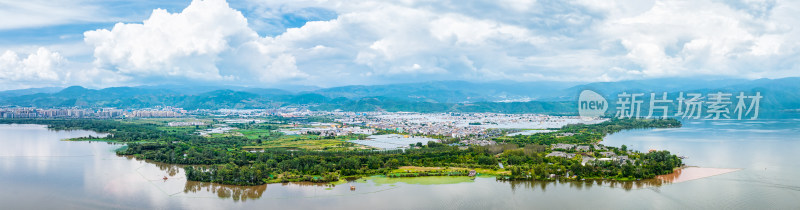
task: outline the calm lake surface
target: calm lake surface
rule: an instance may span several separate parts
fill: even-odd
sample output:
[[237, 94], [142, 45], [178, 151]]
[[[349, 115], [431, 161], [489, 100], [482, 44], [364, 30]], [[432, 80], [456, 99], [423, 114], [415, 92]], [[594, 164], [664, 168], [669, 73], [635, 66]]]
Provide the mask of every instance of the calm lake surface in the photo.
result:
[[[761, 209], [767, 208], [800, 209], [800, 119], [783, 120], [735, 121], [686, 121], [683, 128], [624, 131], [607, 137], [603, 144], [614, 146], [626, 145], [634, 150], [666, 149], [688, 157], [685, 161], [687, 165], [704, 167], [742, 169], [737, 171], [707, 178], [657, 186], [644, 185], [631, 187], [634, 183], [617, 184], [586, 182], [498, 182], [492, 177], [480, 177], [473, 181], [463, 177], [405, 178], [401, 179], [369, 178], [331, 188], [324, 186], [305, 184], [274, 184], [252, 187], [239, 187], [186, 181], [180, 166], [157, 164], [114, 155], [114, 150], [122, 146], [99, 142], [68, 142], [61, 139], [99, 134], [88, 131], [51, 131], [40, 125], [0, 125], [0, 209], [109, 209], [207, 209], [240, 208], [300, 209], [544, 209], [582, 208], [623, 209], [660, 208], [665, 209], [706, 208]], [[350, 192], [349, 185], [357, 186], [357, 190]]]

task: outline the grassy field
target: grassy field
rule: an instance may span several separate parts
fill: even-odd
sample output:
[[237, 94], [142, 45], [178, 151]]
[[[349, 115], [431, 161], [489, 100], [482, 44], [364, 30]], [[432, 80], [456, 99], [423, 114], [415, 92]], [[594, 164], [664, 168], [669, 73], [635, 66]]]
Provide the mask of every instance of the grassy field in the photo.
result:
[[245, 137], [249, 139], [262, 139], [270, 137], [274, 131], [269, 130], [265, 129], [238, 129], [233, 132], [237, 132], [241, 134]]
[[153, 124], [161, 126], [166, 126], [170, 122], [194, 122], [198, 121], [200, 122], [204, 122], [207, 124], [212, 123], [212, 120], [207, 119], [185, 118], [137, 118], [133, 119], [123, 119], [118, 121], [137, 124]]
[[283, 141], [279, 142], [271, 141], [263, 145], [257, 146], [248, 146], [247, 150], [248, 149], [261, 148], [278, 148], [295, 149], [316, 150], [320, 150], [333, 149], [337, 147], [341, 147], [342, 141], [338, 140], [297, 140], [295, 141]]
[[383, 176], [373, 176], [362, 179], [365, 180], [371, 180], [377, 185], [394, 185], [398, 183], [402, 183], [420, 185], [428, 185], [451, 184], [464, 183], [469, 182], [473, 182], [472, 177], [464, 176], [438, 176], [416, 177], [407, 177], [391, 178]]
[[[212, 133], [206, 138], [220, 138], [232, 136], [241, 136], [251, 140], [262, 140], [255, 145], [244, 146], [243, 149], [252, 150], [274, 148], [313, 150], [326, 150], [337, 151], [363, 149], [373, 149], [368, 147], [347, 142], [347, 140], [351, 140], [359, 138], [359, 136], [340, 136], [333, 138], [326, 138], [316, 135], [285, 135], [275, 130], [266, 129], [263, 127], [252, 127], [254, 128], [237, 129], [231, 130], [224, 133]], [[157, 126], [157, 129], [170, 133], [181, 134], [192, 134], [198, 131], [205, 130], [212, 126], [216, 127], [213, 119], [183, 118], [139, 118], [137, 119], [127, 119], [119, 120], [122, 122], [136, 124], [152, 124]], [[197, 121], [203, 122], [207, 125], [199, 126], [167, 126], [171, 122], [194, 122]], [[268, 124], [286, 128], [286, 125], [276, 124]], [[295, 127], [287, 127], [292, 128], [298, 129]]]
[[[165, 126], [158, 126], [157, 129], [165, 131], [169, 133], [186, 133], [190, 134], [193, 133], [198, 130], [195, 126], [177, 126], [173, 127]], [[200, 128], [202, 129], [206, 127], [201, 126]]]
[[[329, 150], [336, 151], [360, 149], [371, 149], [367, 147], [347, 142], [346, 141], [354, 138], [337, 138], [333, 139], [321, 138], [316, 135], [282, 135], [275, 139], [265, 140], [259, 145], [242, 147], [245, 149], [255, 149], [278, 148], [293, 149], [316, 150]], [[244, 133], [248, 133], [246, 130]]]
[[475, 170], [480, 175], [507, 175], [511, 172], [503, 169], [493, 170], [494, 169], [473, 168], [451, 167], [429, 167], [407, 166], [403, 166], [388, 172], [391, 173], [409, 173], [432, 172], [437, 172], [435, 171], [444, 172], [453, 172], [467, 170], [467, 171], [471, 170]]

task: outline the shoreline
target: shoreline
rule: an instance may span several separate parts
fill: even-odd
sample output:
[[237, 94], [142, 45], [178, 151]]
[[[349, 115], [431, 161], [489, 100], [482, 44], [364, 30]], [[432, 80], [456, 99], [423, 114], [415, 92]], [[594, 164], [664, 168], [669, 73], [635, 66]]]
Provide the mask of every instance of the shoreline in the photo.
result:
[[695, 166], [685, 166], [673, 170], [673, 173], [663, 175], [659, 175], [654, 178], [667, 182], [672, 183], [678, 183], [696, 180], [730, 173], [742, 170], [742, 168], [711, 168]]

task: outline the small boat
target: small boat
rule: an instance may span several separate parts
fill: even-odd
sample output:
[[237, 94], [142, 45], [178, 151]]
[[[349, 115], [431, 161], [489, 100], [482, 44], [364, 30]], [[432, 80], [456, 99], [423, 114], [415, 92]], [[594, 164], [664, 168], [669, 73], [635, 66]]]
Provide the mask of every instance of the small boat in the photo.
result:
[[357, 188], [356, 187], [351, 185], [350, 188], [351, 191], [353, 191]]
[[169, 177], [165, 176], [164, 175], [163, 180], [167, 180], [168, 178]]

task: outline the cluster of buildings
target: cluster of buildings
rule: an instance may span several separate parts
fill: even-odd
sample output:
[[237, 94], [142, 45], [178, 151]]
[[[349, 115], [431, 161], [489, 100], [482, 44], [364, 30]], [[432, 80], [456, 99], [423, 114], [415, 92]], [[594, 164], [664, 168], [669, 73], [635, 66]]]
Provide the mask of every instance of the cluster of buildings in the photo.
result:
[[[339, 136], [355, 134], [373, 135], [377, 130], [393, 130], [413, 136], [439, 136], [456, 138], [460, 139], [462, 144], [477, 145], [490, 145], [496, 143], [490, 139], [504, 135], [510, 130], [519, 131], [508, 135], [529, 135], [535, 133], [552, 131], [547, 129], [559, 128], [565, 125], [579, 123], [590, 124], [602, 122], [606, 119], [589, 119], [572, 116], [553, 116], [538, 114], [464, 113], [425, 113], [403, 112], [356, 112], [334, 111], [313, 111], [300, 107], [284, 107], [272, 109], [237, 109], [197, 110], [187, 111], [180, 108], [166, 107], [157, 107], [153, 108], [135, 109], [99, 108], [95, 109], [73, 108], [55, 108], [51, 109], [29, 108], [0, 108], [0, 117], [5, 118], [170, 118], [188, 116], [215, 116], [228, 118], [224, 123], [260, 123], [265, 121], [257, 118], [276, 116], [300, 119], [325, 118], [333, 120], [337, 123], [324, 123], [317, 125], [302, 123], [310, 126], [302, 128], [282, 129], [285, 134], [316, 134], [324, 136]], [[171, 122], [168, 126], [194, 126], [207, 124], [199, 122]], [[206, 135], [225, 131], [225, 129], [205, 131]]]
[[495, 137], [502, 134], [495, 129], [536, 129], [559, 128], [567, 124], [582, 123], [598, 123], [604, 121], [600, 119], [585, 121], [579, 117], [567, 116], [553, 116], [537, 114], [509, 114], [487, 113], [422, 113], [400, 112], [368, 112], [362, 113], [340, 112], [338, 113], [330, 113], [336, 121], [346, 125], [353, 125], [364, 126], [378, 129], [395, 130], [415, 135], [432, 135], [447, 136], [456, 138], [475, 137], [482, 139]]
[[[220, 134], [228, 132], [232, 130], [233, 130], [237, 129], [233, 127], [230, 127], [224, 124], [220, 124], [218, 127], [214, 127], [203, 130], [197, 131], [196, 133], [201, 136], [207, 137], [211, 135], [212, 134]], [[241, 134], [237, 134], [240, 136], [241, 136]]]
[[296, 107], [279, 107], [281, 108], [267, 109], [216, 109], [218, 110], [201, 109], [189, 111], [188, 114], [193, 115], [204, 115], [222, 117], [229, 117], [252, 118], [272, 116], [291, 117], [293, 118], [298, 117], [319, 116], [322, 115], [330, 115], [329, 112], [310, 111], [307, 109]]
[[498, 143], [492, 140], [482, 139], [467, 139], [465, 140], [460, 141], [460, 143], [470, 145], [476, 145], [481, 146], [494, 145]]
[[388, 134], [384, 135], [378, 135], [372, 136], [367, 139], [363, 140], [351, 140], [347, 142], [349, 142], [363, 145], [384, 150], [403, 149], [411, 147], [410, 145], [419, 143], [425, 145], [431, 141], [435, 142], [439, 142], [439, 140], [425, 137], [412, 136], [395, 134]]
[[[476, 144], [488, 144], [480, 141], [504, 135], [501, 130], [516, 129], [548, 129], [559, 128], [565, 125], [578, 123], [591, 124], [603, 122], [607, 119], [588, 119], [575, 116], [554, 116], [538, 114], [511, 114], [489, 113], [426, 113], [404, 112], [362, 112], [332, 111], [313, 111], [300, 107], [283, 107], [272, 109], [230, 109], [208, 110], [194, 110], [187, 113], [189, 115], [204, 115], [228, 117], [254, 118], [272, 116], [278, 116], [298, 119], [314, 117], [329, 118], [342, 125], [342, 127], [319, 128], [295, 130], [286, 130], [289, 134], [319, 133], [326, 135], [346, 135], [356, 133], [370, 134], [377, 130], [393, 130], [411, 135], [444, 136], [469, 140], [474, 140]], [[536, 132], [527, 130], [516, 135], [529, 135]]]
[[173, 127], [192, 126], [202, 126], [206, 125], [206, 123], [199, 121], [192, 121], [188, 122], [170, 122], [169, 121], [168, 126]]
[[[628, 161], [632, 159], [625, 155], [619, 155], [612, 151], [602, 151], [607, 149], [606, 147], [598, 144], [592, 145], [585, 145], [565, 144], [559, 143], [551, 146], [551, 149], [555, 150], [545, 156], [548, 157], [559, 157], [571, 159], [580, 154], [582, 155], [582, 165], [590, 164], [595, 161], [614, 161], [620, 164], [627, 164]], [[600, 158], [593, 157], [588, 154], [592, 149], [597, 150], [603, 152], [596, 152], [594, 156], [599, 156]]]
[[377, 130], [370, 128], [364, 128], [356, 126], [343, 126], [335, 124], [329, 124], [315, 127], [306, 127], [290, 129], [281, 129], [280, 131], [288, 135], [300, 134], [305, 135], [310, 134], [324, 136], [342, 136], [354, 134], [361, 134], [370, 135], [374, 134]]
[[138, 109], [126, 110], [114, 108], [99, 108], [95, 109], [77, 108], [42, 108], [20, 107], [13, 108], [0, 108], [0, 117], [5, 118], [133, 118], [179, 117], [182, 116], [187, 112], [182, 109], [170, 107]]
[[261, 117], [269, 115], [269, 110], [263, 109], [222, 109], [214, 110], [202, 109], [197, 110], [193, 110], [188, 113], [194, 115], [204, 115], [222, 117], [242, 117], [246, 118], [255, 117]]
[[164, 107], [166, 108], [154, 109], [144, 109], [132, 110], [126, 113], [126, 117], [145, 118], [165, 118], [178, 117], [182, 116], [188, 112], [180, 108]]
[[48, 109], [26, 108], [0, 108], [0, 117], [5, 118], [29, 118], [46, 117], [44, 118], [62, 117], [81, 118], [91, 116], [95, 114], [94, 110], [84, 109]]

